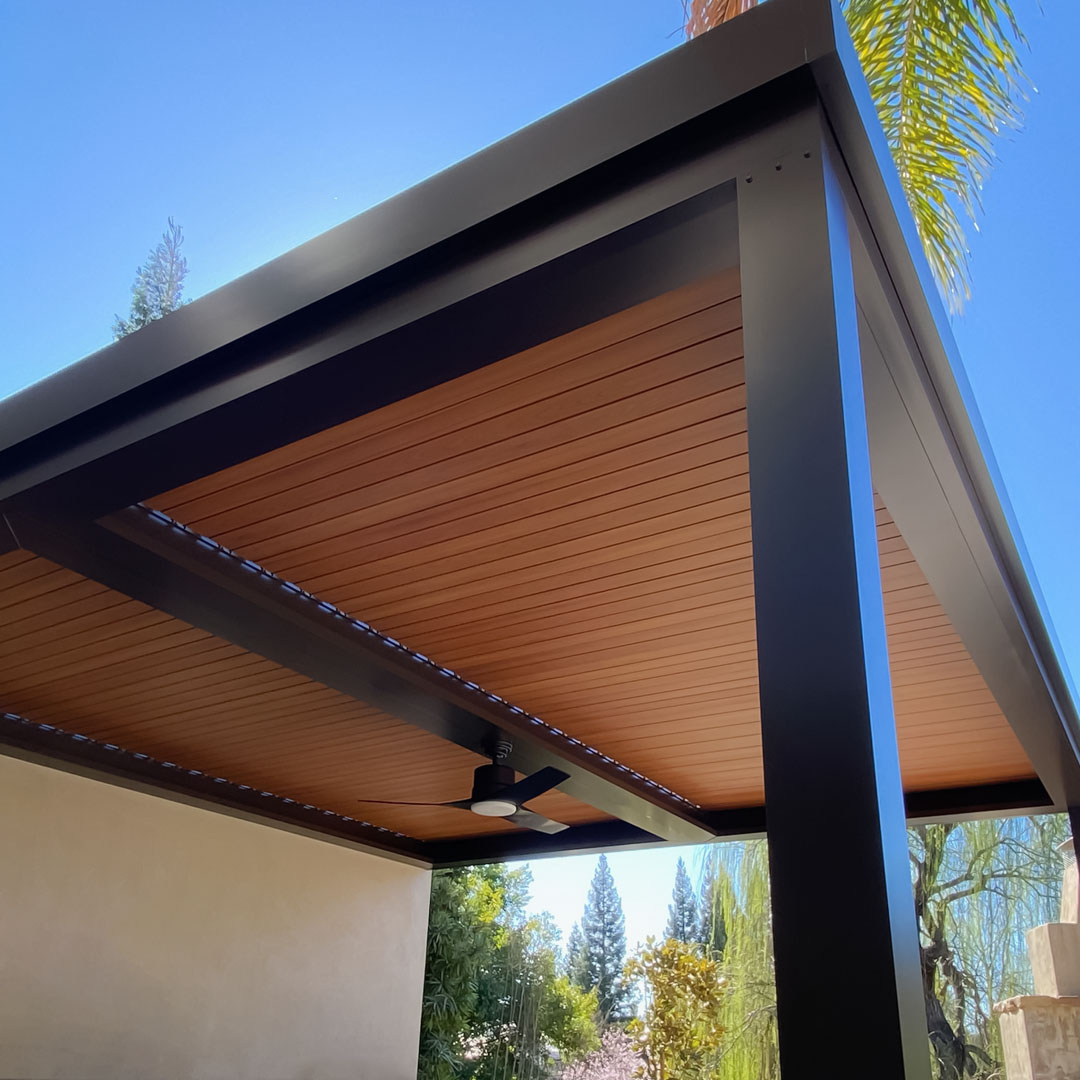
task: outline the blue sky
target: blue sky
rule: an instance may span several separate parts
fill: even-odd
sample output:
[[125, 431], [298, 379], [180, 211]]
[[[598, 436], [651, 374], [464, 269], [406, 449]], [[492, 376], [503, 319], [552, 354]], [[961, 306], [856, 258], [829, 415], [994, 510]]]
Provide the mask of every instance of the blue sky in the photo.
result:
[[[108, 343], [113, 314], [126, 312], [132, 275], [172, 214], [186, 229], [190, 296], [199, 296], [679, 43], [681, 0], [546, 0], [538, 4], [467, 0], [397, 4], [355, 0], [147, 3], [5, 0], [0, 38], [0, 129], [7, 167], [0, 172], [3, 256], [0, 260], [0, 398]], [[985, 215], [971, 243], [975, 297], [954, 328], [1013, 506], [1073, 671], [1080, 670], [1080, 579], [1075, 540], [1080, 534], [1080, 352], [1074, 327], [1080, 242], [1077, 206], [1080, 6], [1070, 0], [1016, 0], [1031, 46], [1028, 68], [1038, 91], [1028, 104], [1025, 129], [1005, 142], [985, 194]], [[662, 928], [677, 854], [669, 851], [616, 855], [611, 864], [624, 899], [631, 941]], [[584, 857], [534, 864], [535, 900], [567, 926], [579, 915], [595, 859]]]

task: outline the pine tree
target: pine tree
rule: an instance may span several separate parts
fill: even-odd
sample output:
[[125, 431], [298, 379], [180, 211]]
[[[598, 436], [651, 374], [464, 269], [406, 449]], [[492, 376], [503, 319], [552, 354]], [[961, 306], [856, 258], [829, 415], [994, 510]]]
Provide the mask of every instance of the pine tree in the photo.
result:
[[587, 982], [584, 939], [579, 922], [575, 922], [568, 937], [566, 951], [566, 973], [572, 983], [584, 989]]
[[187, 260], [179, 251], [183, 241], [183, 229], [170, 217], [167, 228], [160, 241], [151, 252], [146, 262], [137, 270], [132, 289], [131, 311], [127, 319], [117, 315], [112, 328], [116, 341], [182, 306], [183, 283], [187, 273]]
[[701, 934], [696, 900], [684, 860], [680, 857], [677, 862], [674, 887], [672, 893], [672, 902], [669, 906], [669, 916], [664, 937], [686, 943], [696, 942]]
[[610, 1020], [626, 1019], [630, 1010], [632, 989], [622, 978], [626, 955], [625, 921], [621, 903], [606, 857], [600, 855], [589, 892], [580, 927], [582, 947], [577, 984], [587, 991], [596, 988], [601, 1017]]
[[698, 900], [698, 926], [696, 938], [710, 956], [720, 959], [723, 955], [728, 937], [723, 906], [716, 878], [706, 873]]

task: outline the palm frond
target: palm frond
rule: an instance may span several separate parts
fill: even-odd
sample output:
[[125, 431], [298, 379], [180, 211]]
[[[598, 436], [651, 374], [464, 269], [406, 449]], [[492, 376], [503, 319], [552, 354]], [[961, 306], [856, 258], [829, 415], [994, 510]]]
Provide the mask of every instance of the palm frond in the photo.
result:
[[975, 222], [984, 180], [993, 163], [995, 141], [1006, 129], [1018, 127], [1022, 117], [1019, 105], [1025, 86], [1018, 50], [1025, 41], [1008, 0], [850, 0], [844, 11], [933, 272], [955, 309], [970, 295], [967, 246], [958, 208]]
[[[1018, 127], [1022, 117], [1020, 105], [1028, 85], [1019, 54], [1026, 43], [1009, 0], [846, 0], [845, 15], [931, 267], [950, 306], [956, 311], [970, 295], [968, 252], [961, 211], [976, 225], [982, 187], [994, 160], [996, 142], [1006, 130]], [[692, 37], [751, 6], [755, 0], [691, 0], [687, 11], [686, 32]]]

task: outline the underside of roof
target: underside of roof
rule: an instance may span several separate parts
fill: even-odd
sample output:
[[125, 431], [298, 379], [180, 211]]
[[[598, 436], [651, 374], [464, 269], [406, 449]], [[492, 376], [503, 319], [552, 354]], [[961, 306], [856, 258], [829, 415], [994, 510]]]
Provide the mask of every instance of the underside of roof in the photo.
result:
[[[416, 317], [369, 327], [353, 306], [389, 304], [387, 280], [357, 281], [332, 302], [310, 297], [293, 313], [238, 331], [248, 280], [197, 303], [87, 361], [115, 396], [70, 412], [91, 371], [85, 367], [4, 407], [21, 427], [0, 451], [7, 534], [0, 562], [0, 739], [9, 749], [430, 863], [663, 841], [687, 842], [762, 830], [765, 823], [740, 276], [728, 173], [660, 185], [649, 168], [644, 181], [595, 202], [612, 220], [585, 228], [569, 194], [539, 253], [527, 230], [481, 233], [504, 284], [460, 292], [468, 274], [422, 268]], [[1077, 780], [1059, 748], [1068, 744], [1069, 709], [1009, 568], [997, 527], [979, 519], [978, 477], [956, 465], [956, 496], [949, 486], [959, 451], [936, 452], [927, 430], [960, 439], [940, 417], [940, 394], [906, 389], [891, 341], [919, 332], [883, 301], [882, 246], [863, 235], [855, 255], [864, 345], [879, 557], [902, 778], [913, 815], [1058, 805]], [[547, 837], [459, 809], [430, 806], [468, 796], [473, 773], [502, 741], [519, 776], [554, 764], [569, 780], [528, 805], [571, 828]], [[726, 40], [696, 42], [653, 67], [654, 81], [719, 62], [780, 16], [763, 10]], [[141, 341], [151, 368], [142, 385], [124, 383]], [[717, 229], [705, 256], [688, 252], [703, 223]], [[288, 264], [264, 272], [267, 311]], [[695, 128], [685, 160], [700, 165], [702, 129]], [[810, 539], [818, 525], [811, 512], [790, 525]], [[218, 341], [226, 308], [236, 344]], [[923, 484], [911, 463], [926, 460], [934, 482]], [[792, 84], [782, 56], [773, 87]], [[808, 632], [829, 633], [828, 607]], [[775, 0], [766, 8], [802, 8], [801, 0]], [[342, 261], [356, 237], [338, 235]], [[1000, 634], [985, 612], [1002, 612]]]

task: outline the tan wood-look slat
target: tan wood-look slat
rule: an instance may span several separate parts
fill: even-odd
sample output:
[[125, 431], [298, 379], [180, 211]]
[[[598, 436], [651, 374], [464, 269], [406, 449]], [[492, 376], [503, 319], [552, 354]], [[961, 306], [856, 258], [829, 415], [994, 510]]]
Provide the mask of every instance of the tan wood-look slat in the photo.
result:
[[[761, 802], [762, 784], [758, 722], [745, 404], [738, 282], [731, 272], [672, 293], [439, 387], [161, 496], [155, 506], [705, 806], [736, 806]], [[902, 768], [909, 790], [1032, 776], [1033, 770], [880, 499], [877, 522]]]
[[[0, 709], [131, 749], [425, 839], [474, 835], [510, 829], [507, 824], [454, 810], [370, 805], [358, 802], [359, 797], [443, 802], [466, 796], [480, 758], [277, 665], [23, 551], [0, 556]], [[602, 819], [594, 809], [555, 791], [534, 801], [534, 808], [570, 824]]]

